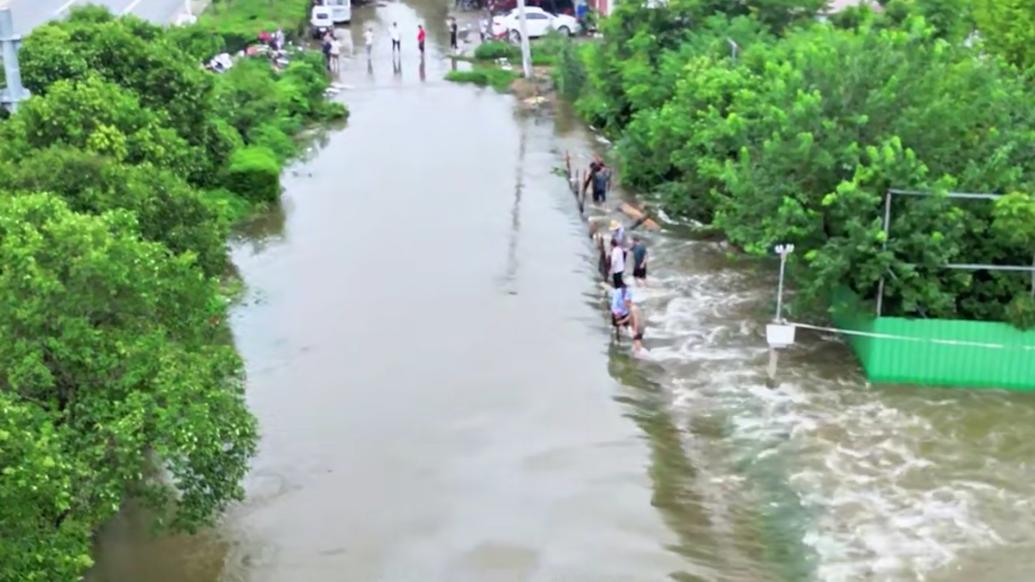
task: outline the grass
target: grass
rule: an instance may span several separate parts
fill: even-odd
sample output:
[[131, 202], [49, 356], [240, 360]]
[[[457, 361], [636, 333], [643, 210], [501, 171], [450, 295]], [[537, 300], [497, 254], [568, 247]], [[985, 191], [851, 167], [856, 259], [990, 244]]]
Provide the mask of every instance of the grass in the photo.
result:
[[229, 49], [238, 50], [255, 40], [260, 31], [273, 32], [279, 28], [289, 35], [296, 35], [303, 32], [310, 4], [309, 0], [214, 0], [212, 4], [199, 18], [198, 24], [224, 37]]
[[[571, 39], [556, 32], [552, 32], [546, 36], [531, 43], [531, 57], [533, 66], [553, 66], [558, 63], [558, 58], [566, 43], [570, 43]], [[520, 47], [504, 41], [489, 41], [479, 45], [474, 52], [474, 61], [495, 61], [502, 58], [515, 62], [519, 62], [521, 58]]]
[[474, 59], [481, 61], [495, 61], [501, 58], [505, 58], [509, 60], [518, 60], [522, 57], [519, 47], [504, 41], [487, 41], [477, 46], [474, 53]]
[[465, 71], [450, 71], [446, 76], [446, 80], [459, 83], [469, 83], [481, 86], [490, 86], [496, 90], [502, 92], [508, 90], [514, 80], [518, 78], [519, 74], [514, 71], [491, 67], [480, 67]]

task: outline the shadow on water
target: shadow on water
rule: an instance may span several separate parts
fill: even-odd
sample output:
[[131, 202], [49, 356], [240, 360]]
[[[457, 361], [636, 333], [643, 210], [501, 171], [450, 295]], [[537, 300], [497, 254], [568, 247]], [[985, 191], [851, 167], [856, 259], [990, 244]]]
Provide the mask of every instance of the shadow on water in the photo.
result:
[[511, 211], [511, 222], [507, 248], [506, 270], [503, 279], [503, 284], [509, 294], [514, 295], [518, 294], [514, 284], [519, 266], [518, 249], [520, 236], [521, 222], [520, 214], [522, 193], [525, 187], [525, 162], [527, 146], [527, 133], [524, 125], [522, 125], [518, 150], [515, 176], [514, 181], [514, 199]]
[[[646, 378], [641, 369], [625, 350], [611, 343], [609, 373], [621, 384], [623, 391], [614, 399], [626, 407], [625, 417], [632, 419], [642, 431], [650, 449], [650, 463], [649, 472], [653, 488], [652, 503], [664, 515], [667, 525], [679, 535], [679, 544], [673, 550], [691, 559], [695, 563], [710, 564], [716, 553], [717, 547], [708, 532], [709, 517], [703, 507], [703, 500], [696, 493], [696, 472], [683, 446], [684, 431], [678, 428], [668, 411], [669, 399], [662, 387]], [[689, 573], [673, 573], [674, 579], [693, 580]]]

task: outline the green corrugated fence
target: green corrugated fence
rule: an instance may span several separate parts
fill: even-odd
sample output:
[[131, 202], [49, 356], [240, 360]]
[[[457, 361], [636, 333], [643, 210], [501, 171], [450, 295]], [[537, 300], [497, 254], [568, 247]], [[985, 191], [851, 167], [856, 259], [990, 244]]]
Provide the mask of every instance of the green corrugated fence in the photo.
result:
[[[1035, 390], [1035, 331], [1021, 331], [1005, 323], [993, 322], [885, 317], [875, 318], [864, 311], [857, 298], [847, 291], [840, 291], [837, 296], [833, 319], [838, 328], [869, 333], [915, 338], [922, 341], [857, 336], [849, 335], [847, 340], [860, 360], [869, 380], [874, 383], [896, 383], [976, 388], [997, 388], [1017, 390]], [[992, 347], [935, 343], [940, 341], [976, 343], [1003, 347]]]

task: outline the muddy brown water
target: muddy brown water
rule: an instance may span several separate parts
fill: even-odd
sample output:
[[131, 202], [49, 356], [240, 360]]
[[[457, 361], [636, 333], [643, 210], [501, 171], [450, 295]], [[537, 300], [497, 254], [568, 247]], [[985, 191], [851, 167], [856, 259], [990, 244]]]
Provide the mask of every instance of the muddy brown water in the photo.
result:
[[[357, 8], [351, 29], [358, 50], [344, 59], [341, 79], [352, 116], [345, 131], [329, 130], [285, 176], [284, 204], [245, 229], [233, 243], [233, 257], [249, 290], [233, 313], [233, 330], [248, 367], [248, 399], [262, 426], [262, 447], [247, 481], [248, 500], [230, 510], [217, 527], [194, 536], [152, 536], [145, 516], [130, 508], [99, 534], [93, 582], [272, 581], [940, 580], [1027, 580], [1035, 576], [1035, 438], [1035, 400], [1022, 394], [867, 387], [846, 348], [833, 337], [809, 336], [781, 357], [778, 382], [766, 384], [763, 326], [773, 299], [772, 265], [735, 258], [721, 242], [692, 240], [677, 224], [650, 236], [652, 285], [635, 291], [648, 316], [649, 360], [631, 359], [627, 346], [611, 344], [587, 230], [557, 169], [566, 150], [583, 162], [600, 143], [566, 113], [522, 114], [512, 97], [444, 82], [444, 6], [418, 1]], [[395, 20], [403, 31], [402, 70], [392, 69], [387, 28]], [[417, 21], [429, 23], [429, 55], [421, 67], [414, 40]], [[361, 31], [368, 23], [378, 30], [371, 66], [361, 54]]]

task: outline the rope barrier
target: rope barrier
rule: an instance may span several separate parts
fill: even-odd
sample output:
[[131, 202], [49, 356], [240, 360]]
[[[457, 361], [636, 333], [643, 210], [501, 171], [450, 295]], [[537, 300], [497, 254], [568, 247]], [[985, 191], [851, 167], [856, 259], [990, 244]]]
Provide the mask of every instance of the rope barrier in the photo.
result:
[[923, 342], [939, 345], [945, 345], [967, 347], [975, 347], [989, 349], [1019, 349], [1025, 351], [1035, 351], [1035, 345], [1013, 345], [994, 343], [917, 337], [843, 329], [793, 322], [786, 322], [786, 324], [803, 329], [879, 339], [884, 339], [902, 341]]

